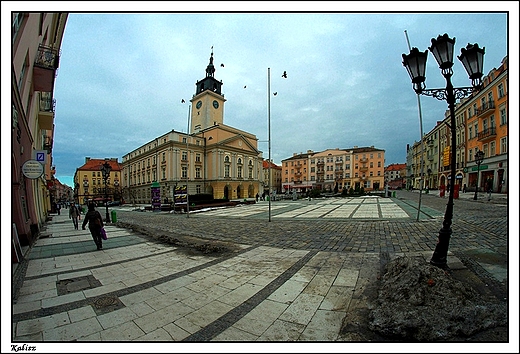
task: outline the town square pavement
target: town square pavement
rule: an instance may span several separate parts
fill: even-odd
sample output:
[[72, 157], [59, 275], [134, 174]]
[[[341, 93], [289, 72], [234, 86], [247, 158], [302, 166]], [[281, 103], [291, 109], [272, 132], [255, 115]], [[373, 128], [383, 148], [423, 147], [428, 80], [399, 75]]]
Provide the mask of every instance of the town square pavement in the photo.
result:
[[[150, 351], [150, 345], [181, 341], [182, 347], [167, 347], [166, 351], [193, 351], [191, 345], [202, 345], [202, 351], [216, 351], [220, 344], [255, 343], [254, 351], [273, 350], [262, 346], [277, 343], [276, 351], [285, 350], [282, 344], [290, 342], [304, 345], [299, 351], [323, 351], [324, 343], [334, 345], [343, 342], [379, 342], [382, 338], [367, 335], [357, 320], [370, 308], [375, 283], [380, 279], [385, 264], [398, 256], [422, 256], [426, 263], [431, 258], [442, 223], [447, 200], [434, 191], [428, 194], [398, 190], [393, 197], [331, 198], [267, 201], [230, 208], [217, 208], [181, 214], [145, 211], [137, 205], [113, 206], [117, 221], [106, 225], [108, 240], [104, 241], [102, 250], [97, 250], [88, 230], [75, 230], [65, 208], [47, 223], [33, 247], [24, 247], [24, 260], [13, 268], [11, 346], [35, 346], [40, 351], [52, 351], [64, 343], [74, 342], [73, 351], [82, 352], [103, 344], [103, 351], [116, 351]], [[490, 201], [483, 193], [474, 201], [472, 193], [462, 193], [455, 201], [448, 265], [452, 270], [473, 278], [489, 293], [501, 301], [509, 301], [508, 273], [511, 268], [507, 194], [493, 194]], [[204, 348], [205, 343], [213, 343], [212, 349]], [[104, 217], [106, 208], [97, 208]]]

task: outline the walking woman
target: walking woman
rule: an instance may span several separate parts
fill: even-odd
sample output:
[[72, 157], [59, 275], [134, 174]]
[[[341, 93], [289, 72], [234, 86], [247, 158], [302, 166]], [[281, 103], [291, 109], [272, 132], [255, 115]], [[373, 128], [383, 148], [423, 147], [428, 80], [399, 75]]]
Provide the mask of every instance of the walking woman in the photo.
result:
[[101, 228], [104, 226], [101, 214], [95, 209], [95, 203], [89, 203], [88, 207], [88, 211], [85, 215], [84, 220], [82, 224], [82, 229], [85, 230], [85, 226], [88, 222], [90, 231], [93, 239], [96, 245], [98, 250], [102, 250], [102, 243]]

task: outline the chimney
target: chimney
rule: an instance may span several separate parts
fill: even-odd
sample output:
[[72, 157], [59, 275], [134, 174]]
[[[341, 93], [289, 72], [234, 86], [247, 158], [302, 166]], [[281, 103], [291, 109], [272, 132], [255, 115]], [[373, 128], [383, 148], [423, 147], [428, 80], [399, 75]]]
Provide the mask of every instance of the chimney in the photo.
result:
[[91, 158], [90, 157], [86, 157], [85, 159], [85, 163], [88, 163], [86, 162], [90, 161]]

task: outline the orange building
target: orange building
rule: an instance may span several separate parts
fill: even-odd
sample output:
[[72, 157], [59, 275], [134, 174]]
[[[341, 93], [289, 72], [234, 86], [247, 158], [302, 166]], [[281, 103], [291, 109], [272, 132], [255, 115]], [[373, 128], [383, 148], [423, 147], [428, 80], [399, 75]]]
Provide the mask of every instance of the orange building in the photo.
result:
[[275, 164], [271, 161], [271, 162], [264, 160], [263, 165], [264, 179], [263, 177], [264, 185], [264, 191], [267, 195], [269, 192], [269, 175], [270, 177], [271, 191], [277, 194], [282, 193], [282, 167]]
[[[478, 94], [464, 101], [458, 108], [456, 114], [463, 112], [466, 116], [466, 134], [467, 138], [466, 151], [466, 172], [469, 190], [474, 190], [477, 180], [477, 169], [479, 175], [478, 179], [479, 188], [484, 189], [491, 180], [493, 192], [503, 193], [508, 191], [506, 176], [508, 164], [508, 61], [506, 56], [499, 67], [491, 70], [483, 79], [483, 87]], [[480, 150], [484, 152], [484, 159], [479, 168], [475, 162], [475, 153]]]
[[295, 154], [290, 158], [282, 161], [282, 188], [286, 191], [306, 192], [314, 188], [331, 192], [340, 192], [344, 189], [358, 189], [362, 187], [367, 191], [383, 189], [384, 183], [384, 151], [373, 147], [355, 147], [349, 149], [329, 149], [319, 152], [309, 150], [305, 153]]

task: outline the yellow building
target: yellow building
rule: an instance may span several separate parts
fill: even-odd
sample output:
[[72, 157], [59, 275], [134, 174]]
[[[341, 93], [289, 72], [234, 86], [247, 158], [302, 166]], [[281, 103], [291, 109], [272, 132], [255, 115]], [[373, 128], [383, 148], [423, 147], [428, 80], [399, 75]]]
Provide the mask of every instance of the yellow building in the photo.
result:
[[186, 186], [189, 195], [200, 194], [210, 194], [216, 199], [235, 199], [254, 198], [256, 194], [263, 191], [262, 154], [257, 147], [258, 140], [255, 135], [224, 124], [224, 105], [226, 101], [221, 91], [223, 83], [214, 78], [213, 52], [211, 54], [209, 64], [206, 69], [206, 77], [196, 83], [196, 91], [191, 100], [190, 134], [172, 131], [160, 136], [124, 155], [122, 160], [123, 196], [127, 202], [146, 204], [151, 202], [152, 188], [159, 188], [161, 201], [165, 203], [171, 203], [175, 195], [175, 190]]
[[[102, 159], [93, 159], [86, 157], [84, 165], [76, 169], [74, 177], [74, 201], [84, 205], [91, 201], [100, 205], [104, 203], [106, 195], [109, 201], [121, 201], [121, 165], [116, 158]], [[101, 167], [106, 163], [110, 164], [110, 171], [105, 185], [104, 178]]]

